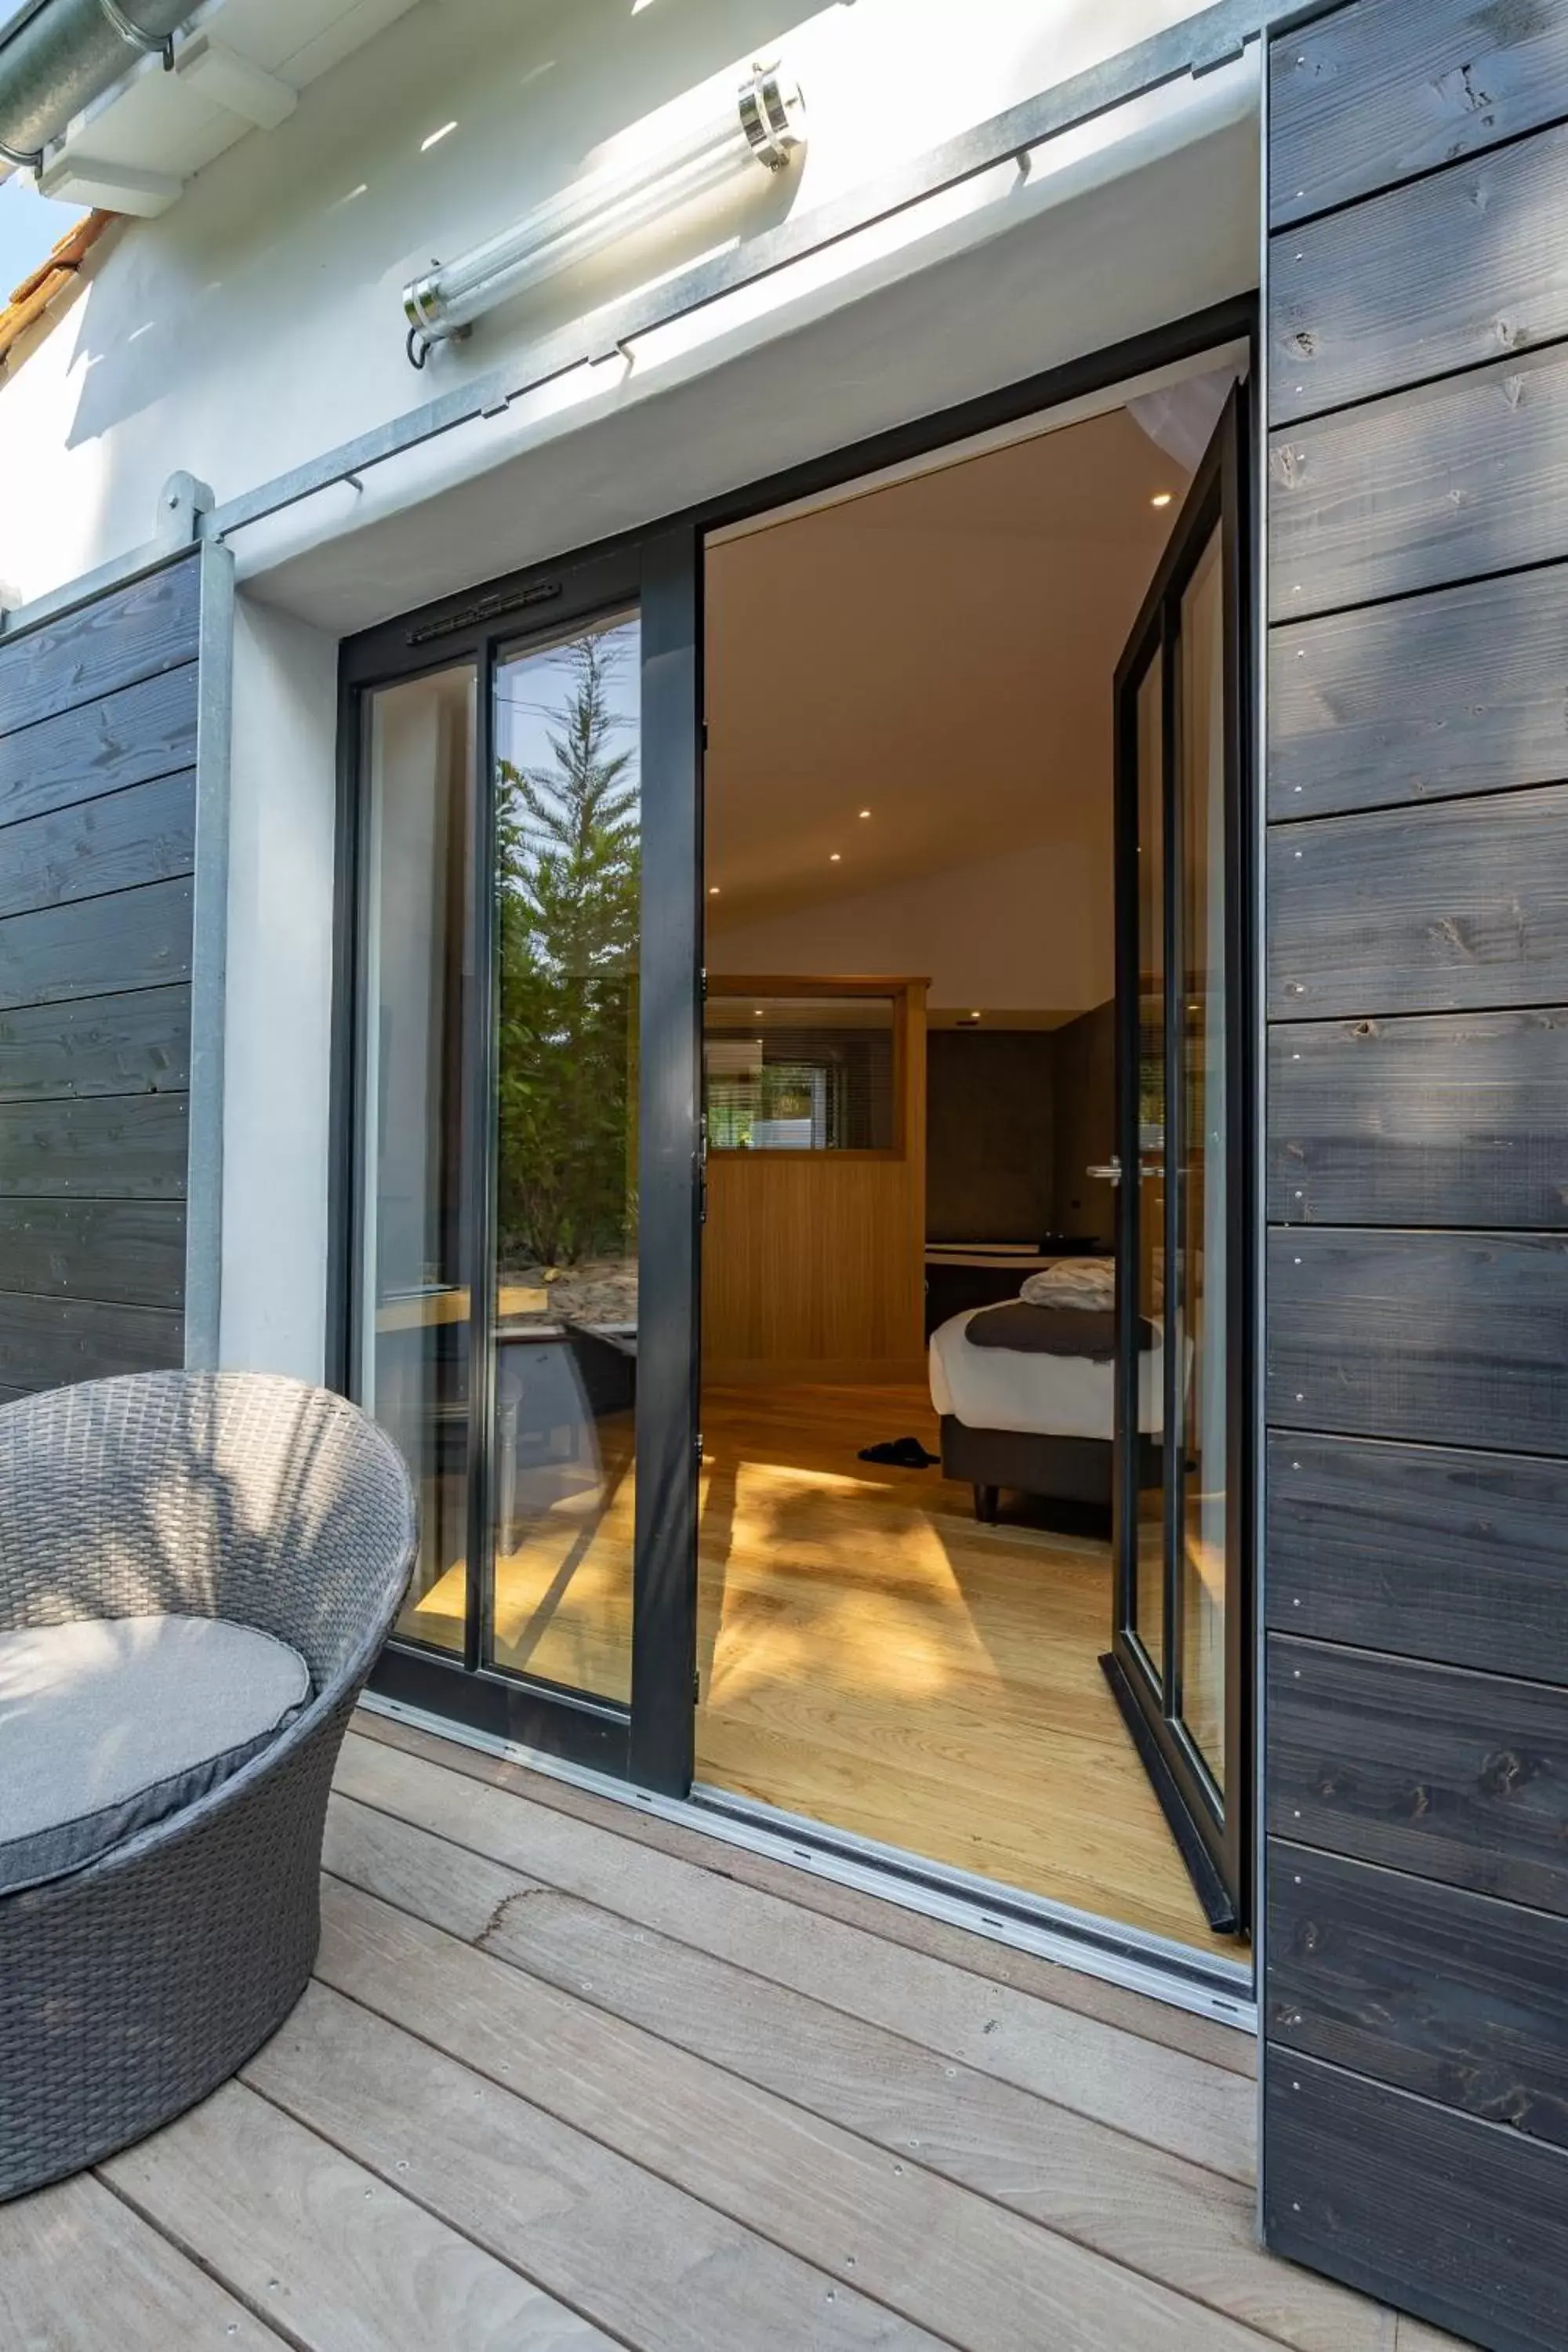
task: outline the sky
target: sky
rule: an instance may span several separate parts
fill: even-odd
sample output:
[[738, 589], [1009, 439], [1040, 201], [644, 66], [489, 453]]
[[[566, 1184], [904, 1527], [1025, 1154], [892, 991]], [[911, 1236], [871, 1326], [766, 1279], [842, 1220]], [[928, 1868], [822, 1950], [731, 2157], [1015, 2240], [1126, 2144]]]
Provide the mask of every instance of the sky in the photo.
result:
[[[15, 288], [43, 259], [52, 246], [80, 215], [82, 208], [41, 198], [23, 174], [14, 174], [0, 185], [0, 305]], [[0, 0], [0, 22], [5, 1]]]

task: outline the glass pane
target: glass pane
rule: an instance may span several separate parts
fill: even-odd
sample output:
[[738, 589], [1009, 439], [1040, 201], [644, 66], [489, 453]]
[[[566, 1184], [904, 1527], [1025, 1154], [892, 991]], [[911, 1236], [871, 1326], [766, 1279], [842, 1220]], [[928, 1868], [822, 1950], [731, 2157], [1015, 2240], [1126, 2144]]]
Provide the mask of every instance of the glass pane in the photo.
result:
[[641, 854], [639, 620], [624, 614], [505, 659], [496, 677], [498, 1045], [493, 1659], [500, 1665], [617, 1701], [630, 1694], [637, 1301], [638, 937]]
[[398, 1631], [445, 1649], [462, 1650], [465, 1622], [468, 1299], [460, 1279], [463, 1134], [462, 1042], [473, 772], [476, 675], [467, 667], [377, 691], [369, 703], [362, 1079], [364, 1139], [359, 1388], [364, 1403], [404, 1452], [419, 1490], [422, 1534], [419, 1563]]
[[889, 996], [762, 996], [710, 993], [705, 1014], [704, 1074], [709, 1143], [712, 1150], [893, 1150], [897, 1146], [894, 1002]]
[[[1139, 1082], [1135, 1210], [1136, 1246], [1133, 1268], [1141, 1324], [1158, 1335], [1164, 1308], [1165, 1097], [1163, 659], [1158, 653], [1138, 688], [1137, 711]], [[1165, 1667], [1164, 1512], [1162, 1474], [1163, 1357], [1158, 1346], [1140, 1349], [1136, 1543], [1132, 1625], [1152, 1667], [1163, 1681]]]
[[1226, 1538], [1226, 1231], [1224, 577], [1216, 530], [1184, 596], [1181, 626], [1184, 1004], [1184, 1176], [1180, 1234], [1184, 1387], [1182, 1713], [1218, 1786], [1223, 1786]]

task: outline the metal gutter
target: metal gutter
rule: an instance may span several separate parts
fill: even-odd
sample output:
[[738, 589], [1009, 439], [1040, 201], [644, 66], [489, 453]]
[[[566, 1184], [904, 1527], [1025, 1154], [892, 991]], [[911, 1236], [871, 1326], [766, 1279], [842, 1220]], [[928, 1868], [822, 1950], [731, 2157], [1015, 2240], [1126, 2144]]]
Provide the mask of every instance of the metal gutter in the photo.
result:
[[63, 135], [73, 118], [121, 79], [139, 56], [160, 53], [171, 64], [173, 34], [195, 14], [193, 0], [38, 0], [0, 37], [0, 161], [16, 167], [40, 170], [48, 143]]

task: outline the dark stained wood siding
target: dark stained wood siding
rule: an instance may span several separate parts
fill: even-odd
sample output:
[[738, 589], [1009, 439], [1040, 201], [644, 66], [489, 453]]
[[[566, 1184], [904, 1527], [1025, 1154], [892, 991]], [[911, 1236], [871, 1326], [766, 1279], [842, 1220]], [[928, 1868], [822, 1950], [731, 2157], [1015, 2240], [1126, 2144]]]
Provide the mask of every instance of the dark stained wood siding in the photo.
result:
[[1502, 2352], [1568, 2344], [1568, 6], [1543, 0], [1354, 0], [1270, 44], [1268, 858], [1267, 1642], [1264, 2226], [1274, 2247]]
[[0, 641], [0, 1388], [7, 1396], [102, 1374], [178, 1364], [184, 1358], [200, 564], [193, 554], [35, 631]]

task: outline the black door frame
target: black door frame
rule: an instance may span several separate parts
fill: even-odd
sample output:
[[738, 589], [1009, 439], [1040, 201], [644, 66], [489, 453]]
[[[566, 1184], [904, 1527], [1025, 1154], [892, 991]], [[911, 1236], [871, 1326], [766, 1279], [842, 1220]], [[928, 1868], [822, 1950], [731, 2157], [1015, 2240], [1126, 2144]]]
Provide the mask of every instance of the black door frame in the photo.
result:
[[[634, 1609], [633, 1703], [629, 1709], [486, 1667], [477, 1656], [479, 1614], [469, 1606], [468, 1650], [460, 1661], [398, 1641], [388, 1643], [371, 1687], [384, 1696], [574, 1763], [682, 1798], [691, 1787], [696, 1717], [696, 1523], [700, 1381], [702, 551], [709, 534], [1244, 340], [1256, 353], [1258, 301], [1250, 293], [711, 499], [637, 533], [628, 533], [418, 608], [344, 641], [340, 666], [338, 919], [335, 965], [329, 1259], [328, 1380], [352, 1394], [358, 1261], [361, 1107], [355, 1010], [363, 922], [361, 712], [366, 689], [473, 661], [479, 672], [480, 724], [476, 766], [480, 778], [491, 772], [488, 683], [497, 649], [635, 601], [641, 606], [644, 646], [643, 839], [645, 904], [657, 889], [669, 950], [667, 986], [643, 980], [643, 1232], [659, 1234], [643, 1271], [644, 1323], [656, 1298], [663, 1339], [639, 1339], [638, 1582]], [[489, 1382], [489, 1301], [470, 1321], [470, 1445], [477, 1403], [483, 1405]], [[470, 1180], [489, 1189], [474, 1202], [470, 1250], [487, 1232], [493, 1140]], [[470, 1530], [484, 1512], [489, 1464], [477, 1450], [470, 1481]], [[494, 1029], [477, 1002], [470, 1021], [476, 1048]], [[486, 1549], [469, 1540], [470, 1602]], [[489, 1412], [478, 1414], [479, 1447], [488, 1444]], [[470, 1106], [474, 1121], [487, 1126], [488, 1105]]]
[[[1253, 946], [1257, 813], [1252, 785], [1252, 650], [1258, 622], [1252, 594], [1252, 388], [1238, 385], [1197, 472], [1116, 675], [1117, 1126], [1121, 1178], [1118, 1203], [1118, 1404], [1114, 1488], [1114, 1618], [1106, 1673], [1209, 1919], [1216, 1932], [1247, 1933], [1250, 1924], [1255, 1759], [1253, 1750], [1257, 1347], [1253, 1239], [1258, 1211], [1253, 1139], [1258, 1082], [1257, 1010]], [[1224, 588], [1225, 1053], [1226, 1129], [1226, 1404], [1225, 1786], [1220, 1803], [1183, 1718], [1182, 1466], [1169, 1475], [1169, 1433], [1182, 1427], [1182, 1331], [1175, 1328], [1185, 1173], [1185, 1097], [1172, 1076], [1182, 1070], [1184, 953], [1179, 917], [1184, 850], [1175, 765], [1181, 736], [1179, 624], [1181, 599], [1217, 527]], [[1132, 1275], [1140, 1243], [1140, 1031], [1138, 688], [1157, 657], [1161, 668], [1165, 1109], [1163, 1219], [1167, 1342], [1163, 1353], [1163, 1672], [1157, 1686], [1129, 1628], [1137, 1619], [1137, 1504], [1144, 1454], [1138, 1433], [1140, 1289]]]

